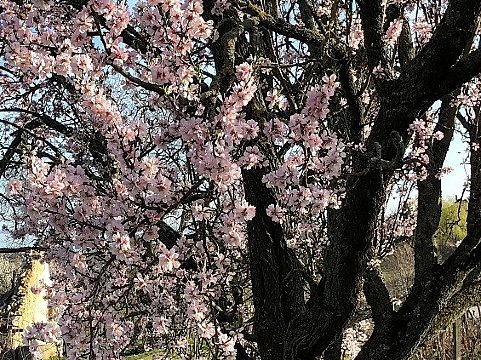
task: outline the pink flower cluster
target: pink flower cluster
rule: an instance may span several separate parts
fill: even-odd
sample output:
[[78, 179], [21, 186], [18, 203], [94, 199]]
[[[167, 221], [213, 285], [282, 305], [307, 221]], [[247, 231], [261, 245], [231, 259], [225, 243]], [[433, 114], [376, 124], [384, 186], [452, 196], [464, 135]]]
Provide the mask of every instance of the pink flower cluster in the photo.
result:
[[[336, 75], [324, 76], [322, 86], [314, 86], [308, 91], [305, 105], [301, 112], [291, 115], [288, 125], [278, 119], [274, 119], [265, 125], [264, 132], [274, 144], [288, 149], [282, 159], [278, 167], [263, 176], [263, 180], [267, 187], [275, 189], [277, 194], [278, 204], [269, 206], [266, 213], [276, 222], [283, 224], [288, 224], [296, 229], [294, 237], [289, 240], [289, 244], [301, 251], [301, 246], [304, 250], [313, 245], [311, 240], [323, 241], [322, 228], [322, 223], [319, 219], [328, 207], [337, 207], [342, 199], [344, 191], [340, 177], [343, 170], [345, 154], [345, 146], [335, 133], [328, 131], [324, 123], [329, 115], [329, 103], [339, 85], [336, 81]], [[294, 224], [290, 224], [291, 215], [298, 221]]]
[[364, 39], [364, 34], [362, 28], [361, 19], [357, 17], [353, 19], [349, 35], [348, 43], [350, 47], [354, 50], [360, 49], [358, 48], [363, 45]]
[[401, 33], [403, 24], [403, 20], [401, 19], [396, 19], [391, 22], [389, 27], [385, 35], [386, 40], [389, 45], [394, 46], [398, 39]]

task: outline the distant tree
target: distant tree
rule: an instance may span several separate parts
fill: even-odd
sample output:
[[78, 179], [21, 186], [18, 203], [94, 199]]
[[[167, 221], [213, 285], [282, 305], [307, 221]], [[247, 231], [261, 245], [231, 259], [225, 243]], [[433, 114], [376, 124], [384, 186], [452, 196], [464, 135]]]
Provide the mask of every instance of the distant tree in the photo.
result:
[[[141, 346], [162, 349], [164, 356], [189, 358], [287, 360], [340, 359], [347, 328], [357, 324], [361, 294], [366, 298], [373, 330], [355, 358], [359, 360], [407, 360], [434, 330], [444, 327], [480, 297], [481, 243], [481, 176], [479, 76], [481, 65], [478, 28], [481, 0], [420, 1], [342, 0], [143, 0], [138, 2], [105, 0], [0, 0], [0, 103], [1, 143], [0, 176], [5, 179], [4, 216], [11, 238], [31, 240], [48, 249], [46, 256], [55, 271], [50, 291], [51, 322], [34, 325], [24, 334], [33, 351], [40, 341], [64, 340], [68, 359], [119, 359], [129, 349]], [[470, 182], [465, 237], [442, 265], [437, 260], [435, 238], [441, 217], [441, 179], [456, 123], [463, 125], [469, 139]], [[380, 259], [396, 244], [414, 237], [414, 281], [406, 300], [395, 308], [379, 270]], [[389, 215], [385, 205], [395, 195], [401, 198], [398, 214]], [[411, 204], [404, 194], [414, 187], [418, 192], [417, 204]]]
[[435, 235], [435, 243], [439, 253], [439, 257], [444, 261], [454, 250], [457, 246], [466, 236], [466, 226], [468, 203], [464, 201], [457, 202], [453, 201], [444, 201], [439, 224], [439, 227]]

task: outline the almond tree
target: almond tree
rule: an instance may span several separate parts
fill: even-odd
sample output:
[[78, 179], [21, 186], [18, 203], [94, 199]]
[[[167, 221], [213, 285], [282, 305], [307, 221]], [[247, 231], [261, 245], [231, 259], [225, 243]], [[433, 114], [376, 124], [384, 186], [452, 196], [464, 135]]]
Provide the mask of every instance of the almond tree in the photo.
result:
[[[5, 180], [3, 202], [5, 226], [14, 239], [32, 241], [44, 249], [53, 270], [53, 284], [49, 289], [52, 320], [26, 329], [25, 340], [34, 351], [42, 341], [64, 341], [68, 359], [117, 359], [138, 346], [157, 348], [164, 357], [285, 360], [340, 359], [346, 330], [369, 318], [373, 326], [355, 359], [406, 359], [435, 331], [446, 327], [469, 306], [481, 298], [481, 154], [479, 150], [479, 74], [481, 70], [478, 23], [481, 0], [402, 1], [352, 0], [203, 0], [141, 0], [0, 0], [0, 116], [2, 143], [0, 174]], [[448, 260], [440, 263], [433, 240], [441, 213], [441, 176], [456, 124], [462, 125], [469, 137], [470, 186], [466, 236]], [[410, 240], [415, 248], [415, 280], [406, 299], [395, 307], [377, 265], [394, 243]], [[386, 216], [386, 203], [395, 195], [406, 199], [397, 214]], [[417, 206], [413, 207], [404, 194], [405, 188], [417, 188]], [[366, 314], [359, 311], [365, 301], [370, 306]]]

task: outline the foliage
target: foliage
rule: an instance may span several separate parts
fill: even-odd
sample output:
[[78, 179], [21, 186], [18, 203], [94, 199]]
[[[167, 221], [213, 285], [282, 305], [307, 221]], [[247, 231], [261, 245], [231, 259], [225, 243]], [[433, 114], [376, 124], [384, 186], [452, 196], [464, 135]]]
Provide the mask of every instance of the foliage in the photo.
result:
[[439, 225], [435, 238], [435, 242], [438, 248], [438, 249], [443, 246], [450, 246], [455, 247], [458, 242], [465, 238], [466, 232], [467, 202], [444, 201]]
[[[0, 0], [0, 117], [2, 141], [0, 175], [5, 181], [1, 216], [12, 239], [33, 243], [44, 249], [52, 269], [53, 285], [47, 284], [51, 318], [27, 328], [23, 337], [34, 352], [42, 342], [64, 342], [68, 359], [120, 359], [141, 344], [143, 348], [162, 349], [166, 356], [188, 358], [290, 360], [338, 359], [347, 354], [359, 360], [407, 359], [430, 333], [447, 325], [478, 297], [481, 254], [481, 152], [479, 148], [479, 77], [481, 62], [478, 24], [481, 0], [420, 1], [269, 0], [265, 1], [227, 0]], [[457, 122], [464, 127], [469, 144], [470, 180], [465, 236], [456, 240], [456, 249], [441, 265], [436, 253], [437, 230], [449, 221], [441, 213], [441, 177], [450, 170], [443, 166]], [[414, 280], [405, 301], [392, 298], [379, 270], [382, 258], [413, 238]], [[387, 211], [395, 199], [397, 212]], [[415, 203], [409, 192], [419, 193]], [[456, 227], [453, 235], [464, 235]]]

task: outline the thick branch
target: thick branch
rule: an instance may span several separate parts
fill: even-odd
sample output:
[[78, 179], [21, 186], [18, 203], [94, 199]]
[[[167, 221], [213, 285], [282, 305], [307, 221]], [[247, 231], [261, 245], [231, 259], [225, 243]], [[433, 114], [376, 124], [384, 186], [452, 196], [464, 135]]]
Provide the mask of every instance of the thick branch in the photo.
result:
[[481, 73], [481, 48], [475, 49], [477, 50], [472, 51], [457, 62], [446, 74], [437, 92], [441, 93], [443, 92], [450, 91], [458, 87], [462, 84], [467, 82], [473, 78]]
[[354, 142], [360, 142], [362, 137], [362, 102], [360, 96], [355, 93], [352, 78], [350, 71], [351, 67], [347, 58], [340, 60], [339, 78], [343, 94], [346, 99], [349, 106], [349, 126], [348, 131], [349, 139]]
[[382, 184], [382, 178], [379, 171], [373, 171], [358, 179], [353, 179], [346, 185], [347, 193], [342, 209], [329, 211], [329, 233], [331, 245], [325, 255], [325, 274], [316, 291], [312, 291], [306, 312], [290, 323], [287, 333], [284, 355], [286, 359], [300, 358], [310, 360], [321, 354], [342, 331], [357, 307], [357, 296], [359, 292], [361, 283], [361, 275], [365, 267], [367, 259], [366, 254], [375, 231], [377, 215], [384, 200], [385, 193]]
[[447, 89], [444, 74], [449, 71], [463, 53], [472, 38], [473, 28], [477, 25], [481, 4], [481, 0], [457, 0], [450, 3], [442, 20], [435, 31], [431, 40], [410, 63], [403, 72], [398, 80], [390, 82], [380, 91], [381, 103], [380, 110], [367, 143], [367, 148], [372, 148], [375, 142], [379, 142], [382, 146], [384, 156], [391, 157], [395, 155], [395, 149], [386, 140], [389, 133], [394, 130], [405, 137], [410, 123], [427, 109], [436, 100], [445, 95], [447, 90], [452, 91], [456, 89]]
[[367, 269], [365, 273], [364, 292], [367, 301], [371, 308], [372, 317], [376, 325], [384, 323], [392, 317], [393, 313], [393, 309], [389, 293], [378, 269]]
[[284, 280], [282, 275], [285, 258], [285, 242], [281, 226], [270, 219], [266, 212], [268, 206], [275, 203], [275, 198], [262, 182], [262, 173], [260, 169], [243, 170], [244, 187], [246, 200], [256, 207], [256, 215], [247, 225], [249, 258], [255, 314], [254, 330], [259, 342], [259, 351], [263, 359], [282, 359], [282, 346], [284, 339], [286, 324], [286, 315], [282, 305], [283, 301], [283, 293], [282, 289]]
[[463, 286], [457, 293], [453, 295], [449, 302], [441, 309], [439, 316], [435, 320], [433, 327], [436, 331], [442, 329], [451, 324], [463, 314], [471, 307], [477, 305], [481, 302], [481, 281], [464, 284]]
[[[349, 184], [345, 204], [330, 221], [336, 227], [328, 232], [332, 237], [330, 250], [326, 255], [326, 275], [323, 283], [324, 287], [322, 305], [330, 308], [331, 315], [327, 317], [322, 308], [312, 307], [313, 311], [302, 318], [296, 326], [289, 326], [293, 339], [286, 354], [293, 357], [298, 353], [306, 354], [306, 358], [310, 359], [307, 354], [313, 354], [327, 346], [354, 311], [360, 276], [373, 233], [381, 202], [384, 198], [384, 182], [388, 181], [394, 169], [383, 171], [384, 178], [377, 172], [372, 171], [355, 183]], [[383, 151], [383, 158], [389, 160], [395, 158], [397, 151], [389, 135], [393, 131], [406, 136], [409, 124], [433, 103], [429, 90], [440, 83], [439, 73], [449, 70], [461, 54], [471, 36], [472, 26], [476, 23], [481, 1], [459, 0], [451, 2], [442, 20], [431, 41], [411, 63], [399, 80], [388, 84], [381, 95], [381, 106], [367, 145], [368, 151], [373, 151], [378, 143]], [[408, 339], [401, 341], [406, 348], [393, 358], [400, 358], [411, 351], [426, 329], [421, 322], [413, 322], [410, 326], [414, 328]], [[432, 315], [434, 309], [430, 303], [418, 303], [413, 298], [413, 305], [406, 308], [402, 316], [412, 316], [412, 308], [427, 312], [425, 316]], [[362, 356], [367, 359], [384, 359], [395, 351], [377, 351], [370, 353], [374, 346], [365, 350]], [[322, 325], [313, 325], [309, 318], [313, 318], [318, 321], [324, 321]], [[363, 169], [367, 164], [363, 160], [354, 166]], [[337, 326], [332, 324], [330, 320], [337, 317]], [[434, 288], [432, 294], [435, 299], [437, 292]], [[439, 296], [438, 300], [443, 302], [444, 296]], [[406, 334], [408, 329], [401, 332]]]
[[358, 0], [364, 35], [364, 45], [366, 49], [368, 58], [369, 69], [372, 69], [380, 64], [384, 68], [386, 64], [383, 40], [383, 6], [381, 0]]
[[246, 1], [242, 7], [241, 7], [244, 12], [257, 18], [261, 26], [285, 36], [305, 42], [306, 44], [315, 45], [321, 47], [326, 44], [325, 38], [317, 31], [294, 25], [291, 24], [279, 18], [275, 18], [265, 12], [257, 6], [249, 1]]
[[428, 151], [429, 159], [429, 164], [427, 165], [428, 175], [426, 179], [418, 182], [418, 205], [417, 224], [415, 232], [415, 243], [414, 247], [415, 253], [415, 286], [424, 286], [426, 281], [433, 281], [433, 274], [437, 265], [436, 250], [433, 241], [433, 237], [438, 227], [441, 215], [441, 184], [440, 173], [448, 151], [454, 132], [454, 122], [457, 111], [457, 107], [452, 105], [452, 102], [460, 92], [458, 90], [454, 94], [444, 97], [441, 106], [439, 116], [439, 120], [434, 131], [440, 131], [444, 134], [442, 140], [434, 140]]
[[415, 56], [415, 52], [412, 39], [412, 36], [408, 19], [404, 17], [403, 21], [401, 33], [398, 40], [398, 52], [400, 65], [402, 70], [405, 70], [414, 57]]
[[[406, 90], [413, 91], [413, 94], [426, 96], [432, 98], [431, 92], [437, 89], [444, 87], [445, 75], [456, 62], [459, 58], [472, 36], [474, 27], [477, 26], [481, 4], [481, 0], [456, 0], [450, 2], [443, 18], [437, 27], [430, 41], [411, 62], [400, 79]], [[444, 95], [437, 90], [437, 95], [440, 96]]]

